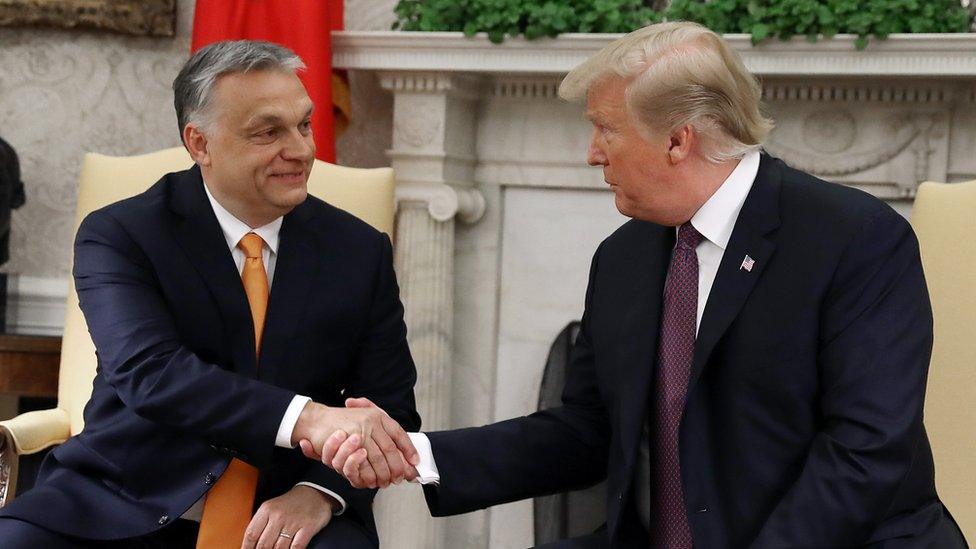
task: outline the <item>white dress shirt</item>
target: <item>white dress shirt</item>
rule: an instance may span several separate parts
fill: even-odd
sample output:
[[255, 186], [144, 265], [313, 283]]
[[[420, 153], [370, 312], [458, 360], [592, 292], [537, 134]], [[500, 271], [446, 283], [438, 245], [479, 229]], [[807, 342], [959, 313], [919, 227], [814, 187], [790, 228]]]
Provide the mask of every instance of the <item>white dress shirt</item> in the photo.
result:
[[[724, 182], [699, 209], [690, 220], [693, 227], [704, 237], [696, 248], [699, 265], [699, 275], [696, 332], [700, 324], [707, 300], [720, 264], [740, 211], [758, 173], [760, 158], [758, 150], [745, 155]], [[423, 433], [410, 433], [410, 437], [421, 457], [421, 462], [417, 469], [420, 476], [418, 480], [423, 484], [438, 484], [440, 479], [429, 440]], [[646, 428], [642, 437], [639, 476], [638, 481], [641, 486], [649, 485], [649, 462], [648, 435]], [[638, 506], [643, 510], [649, 510], [649, 491], [639, 490]], [[646, 521], [645, 513], [641, 512], [641, 518]]]
[[[237, 245], [246, 234], [253, 232], [260, 236], [264, 242], [262, 257], [267, 274], [269, 288], [272, 287], [276, 263], [280, 229], [283, 221], [282, 216], [261, 227], [252, 228], [229, 212], [214, 198], [206, 184], [205, 191], [222, 231], [238, 271], [242, 271], [245, 260], [245, 254]], [[306, 396], [296, 395], [286, 410], [277, 430], [275, 445], [284, 448], [295, 448], [291, 443], [292, 432], [303, 409], [311, 399]], [[202, 516], [206, 494], [184, 513], [181, 518], [199, 522]], [[331, 496], [341, 505], [341, 509], [333, 514], [338, 515], [345, 511], [346, 503], [342, 497], [330, 490], [309, 482], [300, 482], [296, 485], [311, 486]]]

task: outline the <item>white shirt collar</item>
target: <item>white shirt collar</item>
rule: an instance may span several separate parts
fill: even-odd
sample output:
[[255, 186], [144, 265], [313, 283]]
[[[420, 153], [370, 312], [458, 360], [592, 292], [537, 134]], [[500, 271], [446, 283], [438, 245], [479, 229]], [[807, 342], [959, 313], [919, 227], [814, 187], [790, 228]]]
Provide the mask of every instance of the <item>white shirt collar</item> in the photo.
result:
[[243, 236], [250, 232], [258, 234], [269, 248], [272, 254], [276, 254], [279, 241], [279, 235], [283, 217], [279, 217], [264, 226], [252, 228], [225, 209], [213, 196], [205, 182], [204, 186], [206, 194], [225, 237], [228, 247], [233, 251]]
[[703, 237], [716, 245], [723, 250], [726, 248], [739, 213], [758, 173], [760, 161], [760, 152], [754, 150], [744, 156], [733, 171], [717, 190], [699, 209], [692, 218], [691, 222], [694, 227]]

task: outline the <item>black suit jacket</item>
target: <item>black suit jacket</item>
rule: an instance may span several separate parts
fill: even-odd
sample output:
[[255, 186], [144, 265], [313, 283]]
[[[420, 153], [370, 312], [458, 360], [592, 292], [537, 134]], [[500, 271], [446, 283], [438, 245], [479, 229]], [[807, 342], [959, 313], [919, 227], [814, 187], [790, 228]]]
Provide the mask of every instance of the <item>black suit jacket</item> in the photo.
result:
[[[862, 192], [815, 179], [764, 154], [757, 177], [738, 218], [708, 298], [698, 334], [688, 396], [679, 437], [686, 511], [697, 548], [829, 548], [906, 543], [905, 547], [959, 547], [964, 541], [935, 493], [931, 453], [922, 424], [923, 397], [932, 340], [932, 318], [915, 236], [906, 221], [885, 204]], [[455, 514], [506, 502], [608, 481], [606, 532], [571, 546], [647, 547], [648, 536], [635, 512], [635, 477], [641, 429], [647, 417], [656, 361], [663, 286], [674, 242], [675, 229], [633, 219], [602, 243], [593, 258], [580, 334], [569, 366], [562, 407], [484, 427], [429, 434], [442, 483], [425, 491], [434, 515]], [[750, 272], [740, 268], [746, 254], [756, 261]]]
[[276, 432], [288, 404], [297, 393], [329, 405], [342, 406], [345, 396], [367, 396], [410, 431], [420, 427], [412, 390], [417, 376], [407, 345], [389, 238], [360, 220], [311, 196], [284, 217], [259, 362], [255, 357], [253, 324], [241, 280], [204, 190], [199, 168], [167, 175], [145, 193], [92, 213], [82, 222], [76, 239], [74, 275], [80, 303], [97, 350], [98, 369], [82, 432], [54, 450], [44, 462], [36, 486], [0, 512], [61, 532], [93, 539], [125, 538], [146, 534], [178, 518], [216, 481], [234, 456], [261, 469], [258, 502], [283, 493], [300, 481], [311, 481], [344, 496], [351, 515], [376, 536], [370, 505], [374, 491], [354, 489], [334, 471], [303, 457], [299, 449], [275, 448]]

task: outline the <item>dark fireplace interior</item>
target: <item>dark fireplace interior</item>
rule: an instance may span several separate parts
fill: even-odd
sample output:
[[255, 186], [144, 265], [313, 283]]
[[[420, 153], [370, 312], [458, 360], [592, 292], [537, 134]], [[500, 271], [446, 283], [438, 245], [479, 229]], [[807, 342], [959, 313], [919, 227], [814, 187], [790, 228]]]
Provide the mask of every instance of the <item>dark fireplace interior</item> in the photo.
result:
[[[537, 545], [591, 533], [605, 523], [605, 509], [606, 484], [602, 483], [586, 489], [543, 497], [534, 498], [534, 519], [535, 541]], [[579, 331], [580, 323], [574, 320], [560, 332], [551, 346], [541, 383], [538, 409], [542, 410], [560, 405], [571, 349]]]

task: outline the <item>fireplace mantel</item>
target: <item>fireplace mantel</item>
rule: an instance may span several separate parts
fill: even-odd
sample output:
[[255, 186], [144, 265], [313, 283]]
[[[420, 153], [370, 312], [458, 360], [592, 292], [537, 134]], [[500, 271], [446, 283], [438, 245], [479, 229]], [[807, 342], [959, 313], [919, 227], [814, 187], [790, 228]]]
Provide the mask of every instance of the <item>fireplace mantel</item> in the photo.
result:
[[[563, 74], [621, 35], [615, 34], [565, 34], [553, 39], [526, 40], [522, 38], [508, 39], [500, 44], [492, 44], [484, 33], [469, 38], [458, 32], [341, 31], [333, 33], [334, 63], [337, 68], [364, 70], [428, 71], [445, 72], [532, 74]], [[768, 41], [753, 48], [748, 34], [725, 34], [726, 39], [741, 54], [750, 70], [761, 76], [860, 76], [871, 75], [897, 77], [976, 77], [976, 33], [955, 34], [892, 34], [885, 40], [872, 39], [865, 50], [855, 51], [855, 35], [840, 35], [813, 43], [801, 36], [786, 42]]]

